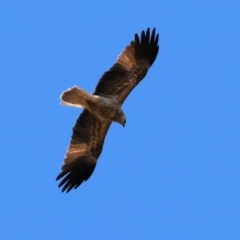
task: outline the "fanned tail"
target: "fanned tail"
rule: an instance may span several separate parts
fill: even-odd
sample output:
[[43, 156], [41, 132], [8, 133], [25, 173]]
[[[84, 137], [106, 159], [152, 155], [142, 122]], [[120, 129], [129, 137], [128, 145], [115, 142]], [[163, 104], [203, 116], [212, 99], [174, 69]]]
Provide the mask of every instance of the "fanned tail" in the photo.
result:
[[62, 99], [61, 105], [67, 106], [78, 107], [85, 107], [86, 105], [86, 100], [88, 100], [91, 96], [91, 95], [82, 89], [77, 86], [73, 86], [75, 87], [70, 88], [62, 93], [60, 97], [61, 101]]

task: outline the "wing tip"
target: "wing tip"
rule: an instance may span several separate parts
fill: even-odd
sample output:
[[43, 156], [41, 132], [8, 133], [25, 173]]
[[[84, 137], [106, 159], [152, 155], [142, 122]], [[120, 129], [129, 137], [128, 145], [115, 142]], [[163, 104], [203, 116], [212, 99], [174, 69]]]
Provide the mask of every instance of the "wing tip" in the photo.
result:
[[81, 157], [77, 159], [74, 159], [77, 161], [67, 166], [63, 165], [62, 170], [62, 172], [56, 177], [56, 181], [61, 180], [59, 179], [63, 178], [59, 184], [58, 185], [59, 188], [63, 187], [62, 188], [62, 192], [70, 192], [73, 188], [76, 189], [80, 186], [83, 182], [88, 180], [92, 174], [95, 168], [96, 164], [96, 162], [92, 162], [92, 161], [87, 162], [84, 158], [85, 157]]
[[136, 51], [135, 51], [137, 55], [136, 57], [139, 59], [144, 59], [149, 61], [150, 65], [151, 66], [154, 62], [157, 56], [159, 50], [159, 46], [158, 42], [159, 40], [159, 36], [158, 32], [156, 35], [156, 30], [155, 26], [151, 31], [151, 28], [148, 27], [147, 29], [142, 31], [141, 34], [138, 35], [137, 33], [135, 34], [134, 39], [135, 44], [132, 44], [133, 48], [134, 46]]

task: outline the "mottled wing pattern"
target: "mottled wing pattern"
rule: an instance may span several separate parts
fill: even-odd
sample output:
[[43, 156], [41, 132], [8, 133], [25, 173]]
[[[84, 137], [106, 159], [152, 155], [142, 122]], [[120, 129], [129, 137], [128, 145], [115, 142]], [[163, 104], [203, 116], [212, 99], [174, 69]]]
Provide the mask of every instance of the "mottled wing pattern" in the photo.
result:
[[91, 175], [96, 165], [98, 157], [101, 153], [104, 141], [105, 136], [110, 125], [110, 122], [102, 121], [97, 118], [87, 110], [85, 109], [80, 116], [77, 121], [73, 129], [72, 138], [65, 157], [64, 163], [62, 167], [62, 172], [58, 175], [56, 180], [58, 180], [64, 176], [63, 180], [59, 183], [59, 187], [63, 186], [62, 191], [67, 191], [68, 193], [71, 189], [79, 187], [82, 182], [87, 180]]
[[158, 53], [159, 48], [158, 43], [158, 34], [155, 33], [155, 27], [150, 34], [150, 29], [148, 28], [146, 32], [142, 31], [140, 38], [136, 33], [135, 38], [123, 51], [119, 56], [116, 62], [110, 70], [104, 73], [96, 87], [94, 94], [102, 96], [114, 97], [121, 105], [133, 89], [145, 76], [148, 70], [155, 60]]

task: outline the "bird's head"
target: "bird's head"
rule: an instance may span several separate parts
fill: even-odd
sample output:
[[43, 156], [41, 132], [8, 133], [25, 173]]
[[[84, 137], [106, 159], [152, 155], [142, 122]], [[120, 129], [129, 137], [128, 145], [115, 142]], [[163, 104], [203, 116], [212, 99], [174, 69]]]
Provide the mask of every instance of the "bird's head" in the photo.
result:
[[124, 128], [126, 123], [126, 119], [125, 115], [122, 110], [120, 110], [117, 115], [116, 122], [117, 122], [123, 126]]

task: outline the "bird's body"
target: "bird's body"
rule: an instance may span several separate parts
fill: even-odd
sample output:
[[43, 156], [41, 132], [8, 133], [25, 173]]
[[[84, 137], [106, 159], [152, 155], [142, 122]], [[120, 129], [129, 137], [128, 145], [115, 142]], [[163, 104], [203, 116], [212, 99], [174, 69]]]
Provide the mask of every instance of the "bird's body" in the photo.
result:
[[117, 61], [109, 71], [105, 72], [96, 87], [95, 92], [91, 94], [76, 86], [64, 91], [61, 96], [63, 106], [64, 105], [78, 107], [83, 107], [84, 109], [77, 121], [73, 129], [72, 139], [68, 148], [62, 168], [62, 172], [58, 175], [57, 180], [63, 177], [65, 178], [60, 182], [59, 187], [63, 186], [62, 191], [69, 191], [73, 188], [77, 188], [82, 182], [87, 180], [91, 175], [95, 167], [102, 150], [105, 137], [108, 130], [112, 122], [117, 122], [124, 126], [126, 122], [126, 118], [122, 110], [122, 105], [129, 94], [134, 88], [145, 76], [148, 70], [155, 60], [159, 49], [158, 42], [158, 33], [156, 36], [154, 28], [150, 36], [150, 28], [146, 32], [142, 31], [141, 38], [135, 33], [135, 40], [130, 43], [119, 56]]
[[86, 109], [100, 119], [104, 121], [117, 122], [123, 125], [124, 126], [126, 121], [125, 116], [121, 108], [121, 104], [118, 103], [117, 100], [110, 96], [109, 97], [105, 97], [96, 95], [93, 95], [88, 93], [82, 89], [76, 86], [75, 86], [63, 92], [60, 98], [62, 99], [61, 105], [62, 104], [63, 105], [77, 107], [82, 107]]

